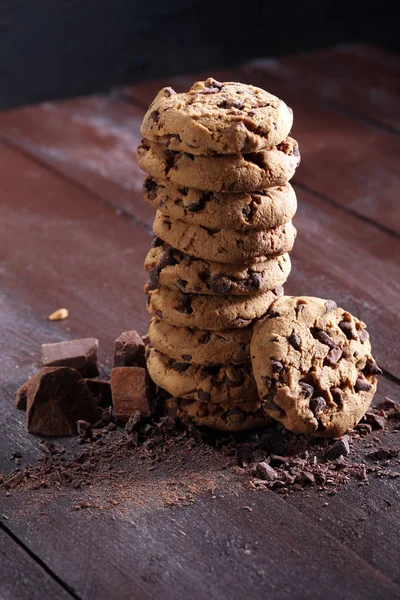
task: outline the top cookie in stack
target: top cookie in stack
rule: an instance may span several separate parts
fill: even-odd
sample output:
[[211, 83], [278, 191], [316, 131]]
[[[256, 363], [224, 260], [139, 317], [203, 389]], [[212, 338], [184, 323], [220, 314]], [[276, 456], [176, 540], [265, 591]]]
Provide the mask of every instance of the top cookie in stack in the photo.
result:
[[148, 353], [148, 367], [153, 380], [175, 397], [174, 404], [179, 416], [189, 416], [194, 422], [224, 429], [241, 429], [265, 423], [268, 418], [262, 414], [251, 369], [249, 348], [252, 322], [263, 315], [281, 292], [290, 271], [289, 253], [293, 247], [296, 231], [291, 221], [296, 211], [296, 196], [289, 182], [301, 158], [296, 141], [288, 136], [293, 122], [292, 110], [276, 97], [256, 87], [232, 82], [221, 83], [210, 78], [203, 82], [198, 82], [186, 93], [177, 94], [170, 87], [161, 90], [145, 115], [141, 130], [144, 139], [137, 149], [138, 164], [148, 175], [144, 187], [145, 198], [157, 209], [153, 229], [157, 237], [146, 259], [145, 266], [150, 280], [146, 287], [149, 312], [154, 315], [149, 332], [151, 344]]

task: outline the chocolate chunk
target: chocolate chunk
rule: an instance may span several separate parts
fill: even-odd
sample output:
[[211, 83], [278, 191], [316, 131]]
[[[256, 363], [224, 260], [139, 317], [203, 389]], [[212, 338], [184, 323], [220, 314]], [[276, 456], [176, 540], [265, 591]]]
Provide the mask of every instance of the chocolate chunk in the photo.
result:
[[102, 408], [106, 408], [112, 406], [111, 387], [109, 382], [104, 380], [94, 379], [85, 379], [85, 382], [95, 399], [98, 405]]
[[150, 118], [156, 123], [158, 123], [159, 119], [159, 111], [157, 110], [155, 110], [150, 113]]
[[152, 248], [154, 248], [162, 246], [164, 243], [162, 239], [158, 237], [155, 237], [152, 242], [151, 245]]
[[174, 362], [171, 364], [171, 368], [178, 372], [184, 372], [189, 369], [190, 365], [191, 367], [190, 363], [180, 362]]
[[42, 362], [42, 366], [47, 367], [66, 366], [76, 370], [84, 377], [95, 377], [99, 374], [97, 363], [98, 340], [93, 338], [88, 338], [84, 339], [78, 339], [51, 344], [43, 344], [41, 348]]
[[370, 359], [367, 359], [366, 364], [363, 370], [362, 369], [363, 374], [367, 376], [376, 375], [382, 375], [382, 371], [374, 361]]
[[181, 356], [183, 360], [187, 361], [191, 361], [192, 359], [192, 355], [188, 354], [186, 354]]
[[327, 312], [331, 312], [337, 309], [337, 304], [336, 302], [332, 300], [328, 300], [326, 303], [326, 310]]
[[157, 310], [156, 313], [156, 315], [160, 318], [158, 319], [163, 319], [163, 314], [161, 310]]
[[145, 367], [145, 345], [140, 335], [135, 330], [123, 332], [115, 341], [114, 346], [114, 360], [113, 367], [128, 367], [132, 366]]
[[179, 312], [188, 314], [192, 314], [193, 310], [193, 309], [191, 305], [192, 299], [190, 295], [184, 295], [179, 297], [176, 309]]
[[367, 423], [371, 425], [374, 430], [379, 430], [384, 429], [386, 425], [386, 421], [384, 417], [376, 414], [372, 412], [367, 412], [364, 417]]
[[200, 401], [202, 401], [206, 402], [210, 400], [210, 393], [207, 392], [201, 389], [199, 389], [198, 392], [198, 397]]
[[31, 380], [29, 380], [17, 389], [15, 396], [15, 400], [16, 408], [20, 410], [26, 410], [28, 389]]
[[226, 277], [218, 275], [211, 280], [209, 284], [210, 290], [215, 294], [219, 295], [223, 295], [229, 292], [232, 286], [232, 282]]
[[354, 328], [352, 323], [347, 321], [342, 321], [338, 323], [339, 327], [349, 340], [355, 339], [357, 338], [357, 334]]
[[295, 350], [299, 351], [301, 346], [301, 340], [297, 333], [296, 333], [293, 331], [289, 337], [288, 340], [291, 345]]
[[284, 366], [283, 365], [280, 361], [271, 359], [271, 363], [272, 369], [274, 373], [277, 373], [283, 370]]
[[156, 196], [156, 191], [158, 187], [158, 184], [152, 179], [148, 177], [145, 181], [143, 186], [145, 194], [149, 199], [154, 200]]
[[368, 381], [359, 377], [356, 381], [355, 386], [354, 384], [354, 389], [357, 393], [361, 391], [367, 391], [371, 390], [372, 386]]
[[274, 468], [270, 466], [267, 462], [264, 461], [257, 464], [254, 470], [255, 476], [262, 480], [271, 481], [277, 479], [278, 474]]
[[325, 363], [330, 366], [332, 366], [336, 364], [341, 357], [342, 355], [342, 350], [337, 346], [330, 349], [325, 359]]
[[173, 249], [169, 247], [166, 247], [163, 252], [159, 260], [159, 268], [161, 269], [166, 267], [167, 266], [172, 266], [176, 264], [177, 262], [175, 252], [178, 252]]
[[316, 416], [321, 413], [325, 409], [327, 404], [326, 403], [325, 399], [322, 397], [315, 397], [317, 398], [312, 398], [310, 401], [310, 409], [314, 414]]
[[327, 448], [323, 454], [323, 460], [333, 460], [337, 459], [341, 456], [346, 456], [350, 454], [350, 450], [349, 441], [348, 435], [344, 435], [334, 443]]
[[196, 201], [186, 206], [187, 210], [191, 212], [199, 212], [204, 209], [206, 203], [210, 201], [212, 197], [212, 192], [208, 192], [210, 193], [205, 193]]
[[135, 410], [128, 420], [125, 426], [125, 431], [130, 435], [135, 431], [137, 430], [141, 420], [142, 420], [142, 414], [139, 410]]
[[150, 270], [148, 274], [150, 281], [153, 285], [153, 287], [148, 286], [148, 289], [151, 290], [155, 289], [159, 286], [160, 268], [158, 267], [154, 267], [154, 268]]
[[29, 382], [27, 401], [27, 428], [30, 433], [59, 436], [68, 435], [73, 435], [77, 433], [77, 421], [81, 419], [93, 424], [101, 419], [101, 410], [97, 406], [96, 402], [88, 387], [78, 371], [69, 367], [44, 367]]
[[77, 428], [77, 432], [80, 437], [83, 438], [91, 438], [92, 436], [91, 424], [88, 421], [84, 420], [78, 420], [76, 424]]
[[151, 410], [148, 395], [146, 372], [145, 368], [137, 367], [116, 367], [111, 372], [111, 381], [112, 397], [115, 415], [117, 419], [123, 422], [127, 422], [129, 418], [136, 410], [145, 416], [150, 415]]
[[315, 335], [314, 337], [323, 344], [329, 346], [327, 347], [333, 348], [335, 347], [335, 343], [333, 340], [325, 331], [321, 330], [316, 330]]
[[343, 394], [341, 389], [337, 387], [333, 387], [330, 391], [332, 396], [333, 401], [337, 404], [339, 408], [343, 408]]
[[369, 335], [366, 329], [364, 329], [360, 332], [359, 337], [361, 342], [363, 342], [369, 339]]
[[300, 386], [305, 398], [311, 398], [314, 393], [314, 387], [311, 385], [305, 382], [300, 381], [299, 383], [299, 387]]
[[211, 334], [208, 332], [206, 332], [199, 340], [200, 344], [204, 345], [208, 344], [211, 338]]

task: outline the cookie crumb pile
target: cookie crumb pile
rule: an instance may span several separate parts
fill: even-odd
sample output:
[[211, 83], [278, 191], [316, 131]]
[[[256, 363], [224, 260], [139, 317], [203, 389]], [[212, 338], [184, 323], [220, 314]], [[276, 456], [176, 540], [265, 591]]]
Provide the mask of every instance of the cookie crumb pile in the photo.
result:
[[148, 310], [153, 316], [150, 325], [147, 364], [152, 380], [172, 396], [166, 401], [169, 412], [194, 423], [224, 430], [240, 430], [267, 424], [270, 418], [261, 405], [250, 363], [250, 345], [253, 322], [263, 316], [271, 305], [283, 292], [282, 288], [291, 270], [289, 255], [297, 233], [291, 221], [297, 209], [296, 195], [289, 182], [301, 160], [297, 142], [289, 136], [293, 120], [291, 108], [274, 96], [253, 86], [230, 82], [222, 83], [210, 78], [205, 81], [195, 83], [188, 92], [177, 94], [170, 88], [162, 89], [146, 112], [141, 129], [143, 139], [137, 150], [138, 165], [148, 174], [143, 187], [146, 199], [157, 211], [153, 227], [156, 237], [146, 258]]

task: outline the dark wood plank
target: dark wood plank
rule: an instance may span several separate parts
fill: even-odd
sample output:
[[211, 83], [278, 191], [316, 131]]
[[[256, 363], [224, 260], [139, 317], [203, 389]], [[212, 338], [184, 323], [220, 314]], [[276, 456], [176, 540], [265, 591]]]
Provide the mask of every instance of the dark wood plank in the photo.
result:
[[[55, 598], [62, 600], [70, 599], [73, 597], [56, 581], [8, 535], [0, 526], [0, 563], [1, 567], [0, 580], [0, 597], [4, 600], [43, 600]], [[4, 517], [0, 517], [5, 522]]]
[[[396, 332], [391, 324], [398, 315], [400, 268], [392, 258], [400, 253], [400, 241], [346, 213], [345, 219], [342, 211], [298, 188], [299, 208], [295, 221], [299, 233], [293, 254], [294, 268], [287, 288], [288, 292], [316, 294], [335, 297], [342, 305], [356, 313], [368, 323], [372, 331], [381, 333], [377, 343], [376, 352], [383, 367], [400, 377]], [[15, 113], [15, 127], [19, 122], [19, 115], [23, 124], [21, 128], [29, 136], [34, 123], [37, 141], [21, 139], [18, 143], [41, 160], [86, 188], [90, 189], [116, 207], [134, 215], [136, 220], [150, 228], [155, 211], [141, 198], [141, 183], [144, 176], [136, 166], [133, 149], [138, 141], [137, 129], [140, 118], [137, 109], [115, 101], [107, 102], [105, 98], [83, 100], [61, 103], [60, 107], [29, 109]], [[139, 257], [145, 256], [147, 247], [143, 246]], [[131, 190], [126, 190], [125, 181], [131, 181]], [[387, 272], [382, 282], [381, 272]], [[51, 116], [44, 120], [47, 110]], [[18, 194], [25, 194], [22, 186]], [[107, 168], [107, 160], [113, 167]], [[115, 132], [106, 136], [108, 130]]]
[[[293, 136], [299, 141], [302, 161], [294, 179], [346, 209], [371, 220], [400, 235], [400, 222], [398, 218], [398, 196], [400, 188], [398, 169], [400, 154], [400, 138], [356, 119], [334, 108], [319, 98], [313, 87], [305, 88], [299, 93], [297, 86], [293, 84], [293, 77], [277, 77], [273, 71], [249, 65], [242, 68], [218, 71], [212, 75], [222, 80], [236, 80], [260, 86], [284, 99], [294, 110]], [[186, 90], [195, 81], [206, 75], [201, 73], [189, 76], [172, 78], [134, 85], [125, 89], [125, 95], [142, 106], [148, 105], [162, 85], [170, 85], [177, 91]]]
[[400, 133], [400, 117], [399, 113], [400, 93], [400, 58], [398, 54], [369, 45], [344, 45], [338, 47], [283, 57], [259, 59], [251, 62], [254, 67], [282, 79], [289, 80], [297, 90], [312, 90], [316, 94], [357, 115], [370, 119], [394, 132]]
[[[228, 591], [231, 598], [309, 598], [311, 593], [315, 598], [386, 599], [399, 598], [400, 588], [357, 556], [352, 550], [340, 544], [316, 525], [315, 515], [310, 520], [271, 492], [257, 494], [238, 490], [234, 496], [227, 497], [220, 489], [213, 494], [207, 493], [190, 506], [177, 509], [138, 508], [133, 502], [126, 502], [113, 512], [72, 511], [70, 505], [73, 497], [67, 492], [55, 502], [42, 495], [40, 504], [30, 501], [29, 519], [25, 519], [24, 496], [16, 493], [5, 501], [13, 531], [61, 577], [65, 579], [84, 598], [113, 598], [117, 589], [120, 599], [131, 598], [135, 589], [135, 597], [168, 598], [225, 598]], [[243, 509], [250, 504], [252, 513]], [[40, 541], [45, 536], [47, 544]]]

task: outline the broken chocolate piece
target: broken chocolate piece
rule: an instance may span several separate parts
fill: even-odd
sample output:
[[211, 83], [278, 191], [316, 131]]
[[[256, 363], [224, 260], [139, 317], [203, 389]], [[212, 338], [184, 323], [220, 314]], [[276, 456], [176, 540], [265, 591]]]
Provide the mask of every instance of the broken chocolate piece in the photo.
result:
[[368, 359], [367, 358], [366, 364], [363, 370], [364, 375], [368, 376], [375, 375], [382, 375], [382, 371], [375, 362], [374, 360]]
[[384, 417], [376, 414], [373, 412], [368, 411], [365, 415], [364, 418], [365, 419], [367, 423], [371, 425], [373, 429], [377, 430], [384, 429], [386, 425], [386, 421]]
[[125, 431], [130, 435], [136, 430], [138, 429], [138, 425], [140, 422], [142, 418], [142, 414], [139, 410], [135, 410], [128, 420], [125, 426]]
[[93, 338], [88, 338], [84, 339], [77, 339], [49, 344], [43, 344], [41, 348], [42, 360], [43, 367], [60, 367], [62, 366], [69, 367], [78, 371], [82, 377], [95, 377], [99, 374], [97, 363], [98, 340]]
[[357, 393], [361, 391], [369, 391], [372, 387], [372, 385], [365, 379], [358, 377], [355, 384], [354, 389]]
[[27, 402], [27, 398], [28, 388], [31, 380], [29, 380], [17, 389], [15, 396], [15, 400], [16, 408], [20, 410], [26, 410]]
[[114, 367], [145, 367], [145, 345], [140, 335], [135, 330], [123, 332], [115, 341], [114, 350]]
[[344, 435], [333, 444], [326, 449], [323, 455], [324, 460], [333, 460], [337, 459], [341, 456], [347, 456], [350, 452], [349, 440], [348, 435]]
[[314, 414], [316, 416], [322, 412], [326, 407], [326, 402], [324, 398], [322, 397], [315, 397], [317, 398], [312, 398], [310, 401], [310, 409]]
[[268, 481], [272, 481], [276, 479], [278, 475], [275, 469], [268, 464], [268, 463], [263, 461], [257, 464], [254, 471], [255, 476], [260, 479]]
[[98, 405], [102, 408], [106, 408], [112, 406], [111, 387], [109, 382], [104, 380], [96, 379], [85, 379], [85, 382], [96, 400]]
[[27, 398], [27, 428], [30, 433], [55, 436], [72, 435], [77, 433], [77, 421], [81, 419], [93, 423], [101, 419], [101, 410], [97, 406], [96, 402], [85, 382], [77, 370], [67, 367], [44, 367], [30, 381]]
[[110, 375], [111, 381], [112, 399], [116, 418], [123, 422], [127, 422], [134, 412], [138, 411], [144, 416], [149, 416], [151, 411], [148, 397], [147, 380], [147, 374], [145, 369], [140, 367], [117, 367], [112, 370]]
[[84, 420], [78, 420], [76, 426], [77, 424], [77, 429], [78, 435], [82, 438], [91, 438], [92, 436], [91, 425], [88, 421]]

